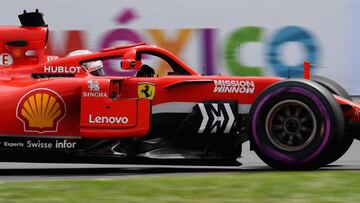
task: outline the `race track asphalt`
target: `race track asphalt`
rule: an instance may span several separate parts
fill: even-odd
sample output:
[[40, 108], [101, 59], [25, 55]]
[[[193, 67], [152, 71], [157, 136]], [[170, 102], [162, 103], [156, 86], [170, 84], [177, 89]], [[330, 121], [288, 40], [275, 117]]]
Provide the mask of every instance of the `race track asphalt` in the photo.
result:
[[[242, 157], [240, 161], [243, 165], [239, 167], [208, 167], [171, 166], [161, 165], [163, 166], [135, 165], [125, 165], [91, 164], [59, 164], [37, 163], [12, 163], [8, 162], [0, 163], [0, 181], [25, 181], [37, 179], [109, 179], [126, 177], [131, 176], [156, 175], [160, 175], [183, 174], [183, 175], [201, 173], [234, 172], [255, 172], [272, 170], [257, 157], [255, 153], [249, 150], [249, 144], [245, 143]], [[327, 167], [321, 168], [320, 170], [360, 170], [360, 145], [360, 141], [354, 141], [353, 145], [345, 155], [337, 161]]]

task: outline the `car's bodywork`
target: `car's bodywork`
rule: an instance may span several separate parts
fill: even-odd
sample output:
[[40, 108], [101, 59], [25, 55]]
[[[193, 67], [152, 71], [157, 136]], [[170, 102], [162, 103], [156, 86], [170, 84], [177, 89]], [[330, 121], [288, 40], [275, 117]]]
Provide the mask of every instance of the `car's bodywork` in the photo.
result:
[[[20, 14], [23, 25], [19, 27], [0, 27], [0, 124], [0, 140], [1, 160], [10, 161], [85, 162], [125, 163], [212, 164], [236, 164], [241, 154], [241, 144], [250, 139], [252, 146], [264, 161], [274, 167], [280, 168], [297, 167], [302, 168], [317, 167], [334, 161], [346, 151], [353, 139], [349, 124], [360, 122], [360, 107], [341, 93], [335, 92], [340, 89], [335, 82], [319, 79], [310, 79], [293, 80], [275, 77], [236, 77], [219, 75], [205, 76], [198, 74], [174, 55], [160, 47], [144, 44], [137, 44], [108, 48], [95, 53], [60, 58], [55, 56], [47, 56], [45, 52], [48, 30], [39, 12]], [[93, 76], [82, 64], [90, 61], [110, 59], [120, 59], [119, 69], [141, 71], [142, 63], [142, 55], [153, 55], [166, 61], [170, 69], [164, 76], [138, 77]], [[300, 144], [292, 139], [302, 132], [301, 128], [313, 128], [312, 132], [305, 136], [306, 142]], [[342, 143], [345, 138], [349, 140], [341, 151], [332, 142]], [[279, 138], [287, 132], [289, 149]], [[259, 137], [261, 133], [268, 134], [264, 144]], [[310, 121], [301, 121], [308, 116], [313, 117]], [[265, 131], [261, 132], [262, 122], [265, 122]], [[325, 113], [323, 117], [316, 117], [318, 112]], [[262, 111], [275, 116], [261, 115]], [[287, 120], [282, 121], [282, 111]], [[328, 159], [330, 151], [335, 153]], [[308, 97], [313, 100], [301, 100]], [[276, 128], [282, 128], [277, 134]], [[271, 139], [272, 133], [277, 139]], [[285, 99], [287, 93], [290, 99]]]

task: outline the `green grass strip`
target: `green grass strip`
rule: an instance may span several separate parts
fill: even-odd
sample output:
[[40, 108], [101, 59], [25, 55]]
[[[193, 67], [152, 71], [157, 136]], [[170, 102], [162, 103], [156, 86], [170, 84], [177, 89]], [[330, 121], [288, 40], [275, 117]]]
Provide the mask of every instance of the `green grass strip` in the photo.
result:
[[208, 203], [219, 202], [295, 202], [360, 202], [360, 172], [344, 171], [325, 172], [323, 171], [314, 171], [312, 172], [249, 172], [227, 173], [194, 174], [181, 174], [161, 176], [130, 177], [108, 180], [45, 180], [22, 182], [4, 182], [0, 183], [0, 202], [113, 202], [133, 202], [152, 203], [167, 202], [171, 203], [184, 202]]

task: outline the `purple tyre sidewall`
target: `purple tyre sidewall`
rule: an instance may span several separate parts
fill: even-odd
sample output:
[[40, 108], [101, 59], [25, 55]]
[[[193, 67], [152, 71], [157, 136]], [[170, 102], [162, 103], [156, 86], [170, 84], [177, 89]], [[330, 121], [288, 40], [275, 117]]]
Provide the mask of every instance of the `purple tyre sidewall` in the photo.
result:
[[[272, 158], [279, 162], [289, 165], [298, 165], [305, 164], [313, 160], [319, 156], [323, 151], [327, 144], [330, 138], [331, 132], [331, 122], [329, 117], [329, 113], [327, 112], [326, 108], [318, 96], [311, 92], [303, 88], [297, 87], [283, 87], [270, 92], [260, 101], [255, 110], [253, 114], [253, 118], [251, 122], [252, 131], [252, 135], [258, 149], [259, 150], [268, 157]], [[291, 93], [295, 93], [306, 97], [312, 100], [312, 101], [318, 109], [324, 119], [325, 117], [324, 128], [324, 132], [322, 136], [323, 138], [321, 143], [316, 150], [311, 153], [307, 156], [301, 159], [296, 158], [280, 152], [281, 150], [278, 151], [262, 143], [260, 139], [260, 136], [257, 129], [257, 121], [261, 110], [268, 100], [284, 92]]]

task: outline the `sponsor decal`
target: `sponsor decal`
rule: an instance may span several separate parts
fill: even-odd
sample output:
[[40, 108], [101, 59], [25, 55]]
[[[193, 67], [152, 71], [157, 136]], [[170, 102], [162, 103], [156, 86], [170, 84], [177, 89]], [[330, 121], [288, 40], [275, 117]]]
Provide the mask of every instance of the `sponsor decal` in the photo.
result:
[[89, 91], [87, 92], [83, 92], [82, 96], [85, 97], [94, 97], [99, 98], [108, 97], [107, 93], [105, 92], [100, 92], [100, 86], [99, 81], [89, 80], [88, 80], [87, 85], [88, 85], [88, 89]]
[[23, 142], [12, 142], [6, 141], [4, 142], [3, 143], [3, 147], [11, 148], [18, 147], [23, 147], [25, 146]]
[[36, 132], [40, 133], [49, 132], [57, 132], [59, 122], [65, 117], [66, 113], [66, 106], [64, 101], [60, 95], [54, 91], [49, 89], [43, 88], [38, 88], [40, 89], [35, 89], [25, 94], [20, 100], [17, 106], [16, 115], [19, 120], [23, 122], [25, 132]]
[[71, 74], [80, 73], [81, 67], [79, 66], [69, 66], [71, 67], [65, 66], [44, 66], [44, 71], [45, 73], [49, 73], [66, 74]]
[[231, 103], [225, 103], [227, 102], [223, 103], [199, 103], [198, 106], [199, 109], [202, 117], [202, 120], [199, 128], [198, 133], [202, 134], [203, 133], [212, 133], [210, 134], [219, 133], [223, 133], [227, 134], [230, 133], [234, 125], [235, 121], [235, 117], [236, 111], [232, 105]]
[[99, 91], [100, 89], [99, 82], [97, 81], [90, 80], [87, 82], [88, 84], [89, 91]]
[[14, 148], [31, 149], [74, 149], [78, 146], [78, 142], [74, 140], [64, 139], [47, 139], [27, 138], [23, 138], [5, 137], [0, 139], [0, 147], [3, 148], [10, 149]]
[[356, 109], [354, 113], [355, 116], [360, 117], [360, 109]]
[[254, 92], [255, 88], [255, 86], [254, 81], [242, 80], [214, 80], [214, 85], [215, 85], [214, 89], [214, 93], [236, 93], [247, 94], [251, 94]]
[[89, 123], [94, 124], [125, 124], [129, 121], [127, 117], [123, 117], [109, 116], [94, 116], [91, 114], [89, 114]]
[[59, 57], [57, 56], [47, 56], [47, 60], [48, 62], [51, 61], [59, 59]]
[[138, 97], [140, 98], [144, 98], [152, 100], [155, 94], [155, 84], [149, 83], [139, 83], [138, 86]]
[[39, 140], [35, 141], [33, 140], [29, 140], [27, 141], [26, 142], [26, 147], [28, 148], [45, 149], [74, 149], [76, 144], [76, 142], [65, 140], [55, 140], [55, 142], [46, 142]]
[[8, 66], [13, 64], [13, 60], [12, 56], [8, 53], [3, 53], [1, 54], [0, 55], [0, 65], [3, 66]]
[[105, 92], [83, 92], [83, 97], [94, 97], [98, 98], [107, 97], [107, 93]]

